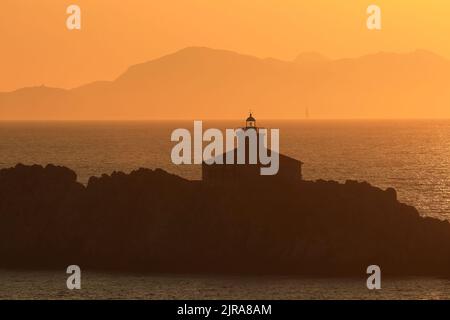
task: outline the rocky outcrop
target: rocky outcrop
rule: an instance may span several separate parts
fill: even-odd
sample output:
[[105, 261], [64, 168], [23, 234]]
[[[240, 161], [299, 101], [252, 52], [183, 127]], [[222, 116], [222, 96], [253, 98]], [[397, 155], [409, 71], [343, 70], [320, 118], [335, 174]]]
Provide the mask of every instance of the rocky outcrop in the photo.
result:
[[365, 274], [367, 265], [376, 264], [382, 268], [383, 274], [420, 275], [450, 275], [450, 222], [420, 216], [415, 208], [398, 202], [395, 189], [382, 190], [364, 182], [348, 181], [343, 184], [332, 181], [302, 181], [292, 184], [248, 184], [237, 187], [221, 186], [212, 187], [204, 185], [199, 181], [189, 181], [161, 170], [140, 169], [127, 174], [119, 172], [90, 179], [87, 186], [78, 183], [74, 172], [67, 168], [50, 165], [44, 167], [18, 165], [14, 168], [0, 170], [0, 268], [62, 268], [74, 263], [87, 268], [128, 271], [169, 272], [247, 273], [256, 274], [266, 273], [340, 276]]

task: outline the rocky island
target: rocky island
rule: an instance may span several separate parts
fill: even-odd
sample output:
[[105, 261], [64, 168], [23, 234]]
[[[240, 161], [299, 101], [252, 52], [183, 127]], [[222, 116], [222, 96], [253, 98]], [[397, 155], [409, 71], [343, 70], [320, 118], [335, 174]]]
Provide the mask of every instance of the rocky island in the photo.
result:
[[0, 268], [43, 269], [64, 268], [73, 263], [90, 269], [134, 272], [171, 273], [291, 274], [327, 276], [343, 276], [364, 275], [367, 265], [376, 264], [382, 268], [383, 274], [450, 276], [450, 222], [421, 216], [414, 207], [398, 202], [395, 189], [382, 190], [365, 182], [299, 181], [287, 183], [282, 181], [234, 186], [216, 186], [184, 179], [161, 170], [140, 169], [127, 174], [120, 172], [91, 178], [86, 186], [78, 182], [76, 173], [68, 168], [51, 165], [45, 167], [38, 165], [27, 166], [19, 164], [15, 168], [0, 169]]

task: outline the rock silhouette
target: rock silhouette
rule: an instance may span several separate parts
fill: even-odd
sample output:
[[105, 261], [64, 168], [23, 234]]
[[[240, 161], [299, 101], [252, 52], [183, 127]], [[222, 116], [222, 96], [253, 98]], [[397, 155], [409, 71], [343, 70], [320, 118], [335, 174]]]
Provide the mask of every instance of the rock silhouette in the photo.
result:
[[368, 265], [375, 264], [380, 266], [384, 275], [450, 275], [450, 222], [420, 216], [415, 208], [398, 202], [395, 189], [382, 190], [364, 182], [348, 181], [343, 184], [332, 181], [300, 181], [288, 184], [278, 183], [244, 184], [240, 187], [218, 186], [206, 186], [200, 181], [189, 181], [161, 170], [140, 169], [127, 174], [119, 172], [91, 178], [86, 186], [76, 182], [76, 173], [67, 168], [50, 165], [43, 167], [38, 165], [28, 166], [20, 164], [13, 168], [0, 170], [0, 268], [63, 268], [75, 263], [86, 269], [180, 273], [289, 274], [332, 276], [364, 275]]

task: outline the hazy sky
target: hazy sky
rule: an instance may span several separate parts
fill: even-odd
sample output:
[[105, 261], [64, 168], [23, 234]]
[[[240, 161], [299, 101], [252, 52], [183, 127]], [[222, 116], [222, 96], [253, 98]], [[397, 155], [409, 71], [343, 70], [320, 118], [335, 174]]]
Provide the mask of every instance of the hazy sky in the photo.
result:
[[[97, 80], [112, 80], [130, 65], [152, 59], [187, 46], [204, 46], [227, 49], [261, 57], [273, 57], [290, 60], [303, 51], [316, 51], [332, 58], [351, 57], [381, 51], [403, 52], [423, 48], [450, 58], [450, 0], [413, 1], [409, 0], [248, 0], [73, 0], [1, 0], [0, 5], [0, 91], [6, 91], [25, 86], [43, 85], [62, 87], [71, 87]], [[378, 4], [382, 10], [382, 31], [369, 31], [366, 27], [366, 9], [369, 4]], [[78, 4], [82, 10], [82, 31], [69, 31], [66, 27], [66, 8], [71, 4]]]

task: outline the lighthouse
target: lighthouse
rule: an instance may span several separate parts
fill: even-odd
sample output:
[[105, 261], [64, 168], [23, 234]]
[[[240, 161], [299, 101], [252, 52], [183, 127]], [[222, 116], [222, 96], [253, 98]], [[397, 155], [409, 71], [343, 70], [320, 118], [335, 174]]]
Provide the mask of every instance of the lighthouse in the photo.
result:
[[[266, 166], [258, 160], [256, 164], [252, 164], [248, 161], [249, 145], [246, 140], [245, 147], [245, 164], [238, 164], [236, 160], [232, 163], [227, 163], [226, 159], [230, 158], [237, 159], [238, 152], [237, 148], [217, 156], [222, 161], [216, 161], [212, 164], [202, 163], [202, 179], [204, 184], [211, 185], [233, 185], [235, 186], [269, 182], [270, 183], [291, 183], [302, 179], [302, 168], [303, 162], [280, 153], [278, 154], [279, 160], [279, 170], [277, 174], [273, 175], [261, 175], [261, 168]], [[245, 127], [240, 129], [246, 130], [255, 130], [257, 135], [260, 130], [256, 124], [256, 120], [251, 112], [245, 121]], [[255, 147], [258, 151], [259, 144], [258, 142]], [[266, 149], [271, 153], [276, 152], [269, 149]]]
[[249, 115], [249, 116], [246, 120], [246, 125], [245, 129], [249, 129], [253, 128], [256, 129], [256, 121], [254, 117], [253, 118], [251, 111]]

